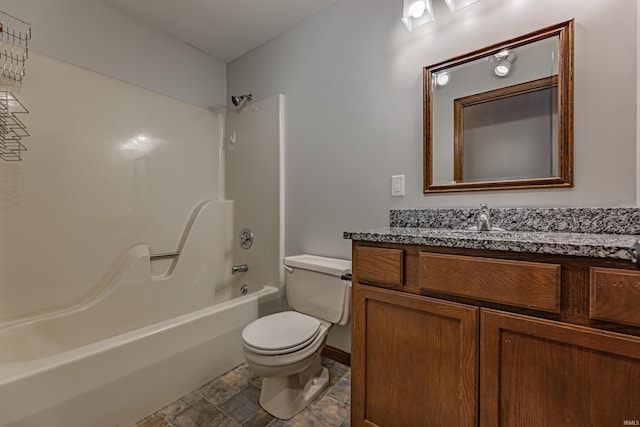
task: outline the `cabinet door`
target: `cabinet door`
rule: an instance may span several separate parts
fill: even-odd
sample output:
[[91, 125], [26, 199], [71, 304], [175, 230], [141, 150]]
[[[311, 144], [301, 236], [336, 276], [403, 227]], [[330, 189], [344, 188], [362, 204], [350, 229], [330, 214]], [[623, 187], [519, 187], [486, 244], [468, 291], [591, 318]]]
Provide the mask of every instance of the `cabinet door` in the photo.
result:
[[352, 372], [352, 425], [357, 426], [403, 427], [438, 426], [477, 426], [478, 358], [478, 308], [393, 291], [355, 284], [353, 291]]
[[480, 370], [480, 425], [485, 427], [538, 426], [611, 426], [636, 425], [640, 419], [640, 338], [524, 316], [482, 309], [481, 315]]

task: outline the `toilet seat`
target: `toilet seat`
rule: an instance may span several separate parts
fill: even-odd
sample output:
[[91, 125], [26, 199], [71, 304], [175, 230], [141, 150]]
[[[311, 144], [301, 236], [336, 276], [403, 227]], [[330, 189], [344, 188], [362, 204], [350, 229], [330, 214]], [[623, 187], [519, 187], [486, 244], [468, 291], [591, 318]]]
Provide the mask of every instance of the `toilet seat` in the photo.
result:
[[308, 346], [316, 339], [320, 332], [321, 323], [319, 319], [293, 311], [285, 311], [260, 318], [247, 325], [242, 332], [242, 340], [246, 347], [255, 353], [266, 355], [277, 355], [295, 352]]

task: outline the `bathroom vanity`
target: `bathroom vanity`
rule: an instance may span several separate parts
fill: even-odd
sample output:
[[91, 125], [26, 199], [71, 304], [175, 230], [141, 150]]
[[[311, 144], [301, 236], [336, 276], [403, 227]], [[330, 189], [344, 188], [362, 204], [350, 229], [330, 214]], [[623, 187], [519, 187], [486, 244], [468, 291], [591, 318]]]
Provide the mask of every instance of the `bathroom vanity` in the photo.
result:
[[[630, 248], [638, 239], [637, 235], [580, 233], [549, 231], [549, 216], [541, 220], [529, 229], [507, 232], [482, 232], [467, 230], [465, 220], [472, 220], [473, 214], [462, 214], [464, 220], [452, 229], [404, 226], [345, 233], [345, 238], [353, 240], [352, 419], [353, 426], [560, 426], [579, 425], [604, 426], [635, 425], [640, 418], [640, 272], [630, 260]], [[598, 230], [602, 214], [595, 218], [577, 220], [576, 225], [590, 224]], [[637, 220], [640, 213], [632, 209], [625, 212]], [[503, 212], [504, 222], [513, 217], [510, 212]], [[605, 210], [605, 216], [617, 213]], [[448, 217], [441, 212], [434, 217]]]

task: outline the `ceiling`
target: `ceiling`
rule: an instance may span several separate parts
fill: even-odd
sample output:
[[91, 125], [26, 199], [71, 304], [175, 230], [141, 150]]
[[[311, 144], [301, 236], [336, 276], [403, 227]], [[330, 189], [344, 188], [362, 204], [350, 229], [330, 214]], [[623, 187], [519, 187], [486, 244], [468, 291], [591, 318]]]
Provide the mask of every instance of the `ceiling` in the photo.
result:
[[224, 63], [231, 61], [334, 2], [336, 0], [135, 0], [103, 0], [128, 14], [197, 48]]

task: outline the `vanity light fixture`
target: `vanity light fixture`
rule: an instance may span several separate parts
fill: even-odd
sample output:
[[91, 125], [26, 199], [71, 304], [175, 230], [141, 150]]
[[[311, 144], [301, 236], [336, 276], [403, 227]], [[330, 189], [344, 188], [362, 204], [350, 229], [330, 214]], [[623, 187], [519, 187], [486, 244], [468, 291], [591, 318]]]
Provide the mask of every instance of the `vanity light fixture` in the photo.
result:
[[[434, 16], [432, 6], [432, 0], [403, 0], [403, 12], [401, 20], [409, 31], [434, 21]], [[473, 4], [481, 2], [478, 0], [444, 0], [451, 12], [454, 13]]]
[[480, 2], [480, 0], [445, 0], [445, 2], [451, 11], [453, 13], [454, 13], [473, 4]]
[[494, 54], [494, 58], [497, 60], [501, 60], [507, 57], [509, 54], [510, 53], [508, 49], [504, 49], [498, 52], [499, 53]]
[[412, 31], [413, 29], [434, 21], [432, 6], [431, 0], [403, 0], [403, 14], [401, 19], [403, 23], [409, 31]]
[[506, 77], [510, 72], [512, 63], [515, 59], [516, 55], [512, 53], [507, 55], [506, 57], [502, 56], [502, 57], [498, 56], [503, 52], [496, 54], [495, 56], [499, 61], [494, 69], [494, 73], [499, 77]]

